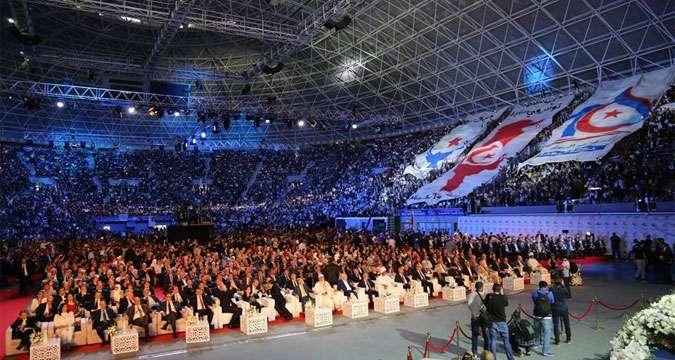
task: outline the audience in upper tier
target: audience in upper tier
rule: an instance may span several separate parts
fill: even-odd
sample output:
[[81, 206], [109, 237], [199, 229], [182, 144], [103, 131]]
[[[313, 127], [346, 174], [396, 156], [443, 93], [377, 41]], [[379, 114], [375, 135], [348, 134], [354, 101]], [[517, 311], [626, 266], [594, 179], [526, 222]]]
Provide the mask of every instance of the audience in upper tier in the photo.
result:
[[[259, 309], [267, 307], [266, 297], [275, 300], [274, 308], [279, 315], [288, 318], [293, 316], [285, 307], [287, 296], [291, 295], [304, 305], [309, 301], [338, 310], [349, 296], [373, 298], [383, 293], [402, 296], [405, 288], [416, 287], [437, 296], [441, 286], [463, 285], [470, 288], [475, 281], [500, 284], [504, 277], [523, 277], [532, 272], [560, 271], [563, 263], [559, 259], [606, 253], [606, 237], [558, 236], [511, 236], [503, 234], [485, 234], [476, 237], [460, 234], [425, 234], [410, 232], [387, 235], [318, 230], [247, 232], [218, 236], [205, 245], [191, 240], [168, 243], [163, 233], [123, 237], [107, 234], [97, 237], [52, 241], [33, 242], [3, 249], [3, 272], [41, 274], [40, 282], [33, 284], [30, 276], [26, 278], [28, 288], [36, 291], [27, 314], [22, 313], [13, 326], [15, 339], [23, 339], [27, 328], [39, 329], [39, 323], [52, 322], [60, 324], [58, 332], [67, 346], [72, 340], [73, 324], [79, 324], [81, 319], [90, 320], [100, 337], [105, 341], [105, 330], [116, 317], [125, 315], [129, 323], [147, 331], [149, 316], [159, 314], [163, 330], [176, 332], [176, 320], [191, 312], [204, 316], [213, 324], [219, 312], [233, 314], [228, 326], [238, 327], [242, 300]], [[551, 259], [543, 263], [537, 259]], [[18, 347], [29, 345], [24, 341]]]
[[[68, 149], [0, 144], [0, 223], [0, 239], [18, 240], [40, 238], [53, 239], [68, 235], [86, 235], [92, 232], [94, 215], [175, 213], [184, 205], [199, 208], [223, 230], [246, 228], [304, 228], [323, 225], [336, 216], [393, 215], [418, 188], [452, 166], [447, 165], [423, 181], [403, 174], [404, 167], [412, 163], [414, 156], [428, 148], [448, 132], [448, 127], [399, 136], [302, 148], [295, 151], [244, 151], [222, 150], [211, 153], [156, 150], [126, 151], [103, 149]], [[611, 153], [598, 162], [573, 162], [550, 164], [517, 170], [517, 164], [535, 153], [551, 134], [551, 130], [563, 123], [574, 107], [590, 95], [582, 91], [573, 103], [554, 118], [553, 125], [543, 131], [490, 182], [478, 188], [469, 197], [438, 204], [444, 207], [477, 203], [483, 206], [503, 206], [541, 204], [558, 204], [566, 200], [585, 202], [631, 202], [645, 198], [658, 201], [673, 201], [674, 194], [675, 163], [673, 157], [675, 118], [673, 111], [656, 109], [648, 118], [644, 127], [620, 142]], [[496, 119], [476, 142], [480, 141], [500, 120]], [[660, 101], [667, 102], [674, 97], [672, 91]]]

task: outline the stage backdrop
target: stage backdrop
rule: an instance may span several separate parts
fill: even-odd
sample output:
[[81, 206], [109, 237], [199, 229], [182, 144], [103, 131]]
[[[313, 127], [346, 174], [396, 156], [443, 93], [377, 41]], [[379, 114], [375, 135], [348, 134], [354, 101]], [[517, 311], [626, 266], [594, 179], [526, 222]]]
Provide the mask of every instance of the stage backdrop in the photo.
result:
[[539, 231], [546, 234], [555, 235], [561, 234], [563, 230], [568, 230], [570, 234], [583, 233], [590, 231], [598, 236], [611, 235], [614, 231], [629, 244], [636, 238], [641, 240], [647, 235], [654, 237], [663, 237], [671, 246], [675, 237], [675, 213], [652, 213], [648, 214], [634, 213], [598, 213], [594, 214], [546, 214], [516, 215], [477, 215], [458, 217], [458, 229], [462, 232], [477, 235], [483, 232], [492, 233], [506, 232], [510, 234], [535, 234]]

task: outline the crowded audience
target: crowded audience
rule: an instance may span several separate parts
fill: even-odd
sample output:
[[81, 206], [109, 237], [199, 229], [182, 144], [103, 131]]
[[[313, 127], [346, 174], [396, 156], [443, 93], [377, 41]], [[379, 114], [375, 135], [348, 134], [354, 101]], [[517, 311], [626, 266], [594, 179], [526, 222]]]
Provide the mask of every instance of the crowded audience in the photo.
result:
[[[347, 298], [362, 296], [372, 302], [374, 297], [390, 294], [402, 294], [401, 290], [416, 286], [431, 296], [437, 296], [441, 286], [471, 286], [475, 282], [501, 284], [504, 277], [524, 277], [534, 272], [558, 272], [564, 259], [604, 253], [606, 238], [574, 236], [511, 236], [504, 234], [483, 234], [477, 237], [461, 234], [404, 232], [396, 234], [379, 234], [322, 229], [314, 230], [247, 232], [220, 235], [206, 244], [191, 240], [167, 243], [166, 234], [158, 231], [141, 236], [118, 236], [107, 232], [96, 237], [25, 243], [5, 249], [3, 269], [11, 269], [13, 274], [40, 274], [40, 282], [33, 282], [31, 275], [21, 280], [33, 296], [28, 313], [20, 312], [14, 338], [23, 339], [28, 327], [40, 332], [40, 323], [54, 322], [63, 342], [71, 346], [73, 325], [89, 320], [102, 340], [106, 341], [105, 330], [115, 318], [122, 317], [148, 334], [149, 314], [156, 313], [162, 317], [161, 328], [177, 333], [176, 320], [191, 314], [199, 314], [213, 324], [215, 305], [224, 313], [233, 314], [228, 326], [238, 328], [242, 301], [261, 310], [267, 297], [275, 300], [275, 309], [280, 316], [290, 318], [284, 295], [293, 295], [304, 305], [311, 302], [339, 310]], [[25, 348], [30, 344], [22, 340], [18, 348]], [[358, 288], [366, 290], [359, 296]]]

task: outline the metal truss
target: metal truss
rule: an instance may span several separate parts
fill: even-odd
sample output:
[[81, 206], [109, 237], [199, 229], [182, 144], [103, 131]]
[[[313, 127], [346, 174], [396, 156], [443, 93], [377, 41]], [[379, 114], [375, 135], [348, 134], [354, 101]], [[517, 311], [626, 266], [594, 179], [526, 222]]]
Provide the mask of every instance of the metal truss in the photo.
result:
[[156, 65], [157, 58], [165, 51], [167, 46], [172, 40], [181, 26], [184, 26], [185, 19], [194, 4], [196, 0], [175, 0], [173, 7], [169, 14], [169, 20], [163, 24], [158, 33], [151, 52], [147, 59], [145, 61], [145, 68], [151, 67]]
[[[203, 7], [194, 9], [180, 16], [185, 22], [184, 26], [192, 28], [270, 41], [291, 43], [298, 40], [297, 35], [293, 33], [293, 27], [278, 22], [241, 16], [236, 14], [225, 14]], [[122, 16], [133, 25], [138, 20], [137, 24], [143, 24], [160, 27], [172, 19], [172, 12], [175, 8], [176, 3], [181, 1], [163, 0], [152, 1], [134, 0], [109, 0], [105, 1], [95, 0], [28, 0], [31, 4], [47, 5], [53, 7], [61, 7], [85, 12], [120, 21]]]
[[[273, 7], [264, 1], [152, 0], [24, 0], [33, 6], [30, 10], [14, 0], [19, 23], [32, 22], [38, 34], [46, 28], [60, 28], [42, 44], [31, 48], [0, 40], [0, 48], [10, 55], [0, 59], [0, 89], [65, 98], [77, 102], [81, 113], [74, 121], [53, 108], [49, 115], [57, 125], [45, 128], [54, 133], [78, 132], [111, 136], [136, 144], [160, 138], [169, 142], [172, 137], [190, 136], [195, 119], [183, 120], [184, 131], [151, 132], [152, 123], [110, 119], [109, 110], [100, 103], [153, 103], [184, 108], [276, 114], [279, 119], [315, 119], [317, 128], [289, 129], [281, 122], [263, 130], [237, 128], [235, 137], [215, 137], [209, 140], [212, 147], [281, 146], [291, 148], [304, 144], [360, 139], [404, 133], [446, 124], [466, 114], [524, 102], [547, 93], [566, 93], [605, 81], [675, 64], [675, 8], [670, 1], [624, 0], [478, 0], [474, 1], [396, 0], [311, 0], [304, 2], [292, 0]], [[96, 69], [108, 77], [140, 78], [181, 82], [200, 80], [201, 86], [188, 97], [174, 97], [138, 92], [118, 92], [106, 88], [105, 83], [87, 80], [86, 69]], [[35, 118], [15, 105], [3, 104], [0, 131], [11, 129], [14, 134], [39, 133]], [[354, 23], [338, 33], [323, 29], [323, 23], [339, 9], [348, 13]], [[260, 75], [263, 67], [283, 60], [284, 70], [274, 75]], [[32, 60], [30, 72], [21, 68], [21, 50]], [[139, 19], [141, 25], [120, 21], [122, 15]], [[62, 87], [64, 81], [92, 86]], [[356, 131], [345, 130], [350, 124], [360, 124]], [[86, 127], [86, 115], [93, 118], [91, 127]], [[243, 87], [250, 86], [250, 94], [242, 95]], [[92, 36], [85, 40], [80, 31]], [[95, 21], [100, 11], [101, 24]]]

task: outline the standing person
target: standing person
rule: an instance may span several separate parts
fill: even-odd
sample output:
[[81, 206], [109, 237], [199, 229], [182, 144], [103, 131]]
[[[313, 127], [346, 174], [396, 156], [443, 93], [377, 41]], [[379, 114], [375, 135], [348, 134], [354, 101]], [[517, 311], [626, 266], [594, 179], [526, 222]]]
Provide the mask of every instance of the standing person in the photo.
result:
[[24, 296], [29, 295], [32, 287], [31, 275], [32, 271], [31, 266], [27, 258], [23, 257], [20, 262], [18, 270], [19, 276], [19, 295]]
[[614, 232], [610, 238], [612, 254], [614, 260], [616, 261], [621, 259], [621, 238], [617, 236], [615, 232]]
[[480, 321], [480, 312], [486, 310], [484, 298], [486, 294], [483, 291], [483, 282], [475, 282], [475, 291], [470, 294], [468, 298], [467, 303], [471, 313], [471, 328], [472, 354], [478, 354], [478, 341], [479, 336], [483, 336], [483, 350], [489, 350], [488, 330], [485, 324]]
[[564, 285], [567, 290], [568, 294], [568, 297], [571, 297], [571, 265], [568, 258], [566, 257], [562, 260], [561, 266], [561, 270], [562, 280]]
[[533, 313], [534, 317], [535, 343], [542, 348], [542, 354], [545, 356], [553, 356], [550, 349], [550, 341], [552, 329], [552, 304], [554, 304], [555, 300], [553, 293], [549, 291], [547, 281], [539, 281], [539, 289], [532, 293], [532, 298], [534, 305]]
[[567, 304], [567, 300], [570, 296], [568, 290], [562, 283], [562, 279], [557, 276], [554, 280], [554, 285], [552, 290], [555, 301], [552, 305], [552, 312], [553, 328], [555, 341], [555, 345], [559, 345], [560, 339], [560, 327], [561, 321], [564, 328], [566, 337], [565, 343], [571, 343], [571, 331], [569, 317], [569, 312]]
[[634, 262], [636, 267], [635, 280], [638, 281], [646, 281], [646, 253], [644, 247], [644, 245], [636, 240], [633, 241], [633, 247], [631, 251]]
[[501, 284], [493, 284], [493, 293], [487, 295], [485, 300], [487, 313], [489, 314], [492, 320], [489, 331], [489, 336], [490, 348], [495, 360], [497, 359], [497, 335], [501, 337], [506, 354], [508, 360], [514, 360], [513, 352], [510, 344], [508, 326], [506, 320], [506, 308], [508, 305], [508, 301], [503, 292]]

